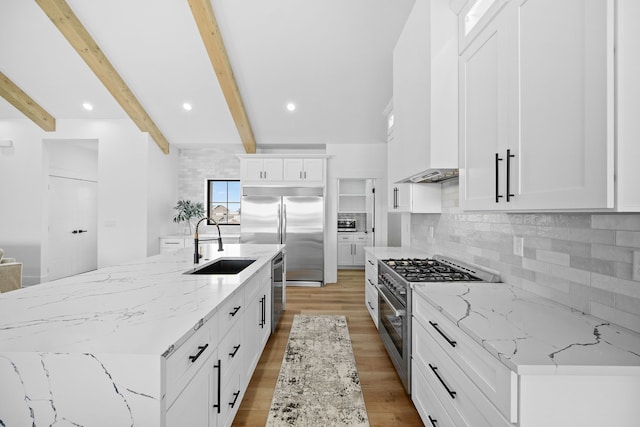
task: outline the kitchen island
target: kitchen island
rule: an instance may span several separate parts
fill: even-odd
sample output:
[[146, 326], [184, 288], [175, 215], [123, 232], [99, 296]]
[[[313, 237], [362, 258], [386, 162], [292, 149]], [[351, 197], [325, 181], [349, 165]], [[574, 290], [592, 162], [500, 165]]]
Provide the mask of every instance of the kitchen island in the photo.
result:
[[[259, 324], [253, 321], [254, 310], [246, 310], [245, 305], [252, 306], [250, 298], [270, 282], [270, 262], [277, 254], [284, 251], [284, 245], [225, 245], [224, 252], [216, 252], [206, 244], [202, 264], [221, 257], [238, 257], [256, 259], [254, 263], [236, 275], [191, 275], [183, 273], [193, 269], [193, 252], [188, 249], [102, 269], [0, 295], [0, 426], [44, 425], [123, 426], [170, 426], [172, 406], [188, 412], [188, 396], [182, 397], [199, 378], [207, 378], [205, 390], [217, 406], [215, 413], [202, 415], [198, 420], [207, 418], [210, 425], [227, 425], [230, 415], [215, 422], [214, 417], [238, 406], [262, 348], [249, 338], [242, 345], [259, 355], [249, 354], [222, 364], [229, 369], [220, 369], [220, 360], [226, 357], [227, 350], [222, 348], [228, 342], [234, 349], [232, 359], [242, 346], [233, 340], [254, 333], [243, 328]], [[235, 405], [220, 404], [220, 393], [215, 393], [215, 367], [219, 391], [221, 381], [232, 384]], [[265, 329], [264, 313], [259, 325]], [[266, 305], [266, 293], [259, 301]], [[267, 312], [264, 306], [255, 312]], [[214, 405], [204, 405], [206, 411]]]

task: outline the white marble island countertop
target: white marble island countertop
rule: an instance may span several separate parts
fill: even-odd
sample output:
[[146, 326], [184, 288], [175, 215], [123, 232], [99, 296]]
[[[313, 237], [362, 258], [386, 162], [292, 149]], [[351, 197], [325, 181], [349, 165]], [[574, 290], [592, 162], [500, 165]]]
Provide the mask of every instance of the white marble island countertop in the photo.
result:
[[436, 308], [505, 365], [518, 374], [545, 375], [640, 375], [640, 335], [602, 320], [543, 298], [505, 283], [467, 283], [419, 284], [413, 285], [414, 290], [429, 301]]
[[200, 319], [208, 320], [215, 312], [218, 306], [283, 249], [283, 245], [237, 245], [228, 244], [223, 252], [206, 252], [200, 265], [206, 264], [208, 258], [239, 257], [257, 260], [238, 275], [188, 275], [183, 273], [193, 267], [193, 252], [190, 248], [167, 254], [154, 256], [144, 259], [18, 290], [0, 295], [0, 352], [83, 353], [107, 353], [161, 355], [172, 345], [177, 347], [187, 338]]

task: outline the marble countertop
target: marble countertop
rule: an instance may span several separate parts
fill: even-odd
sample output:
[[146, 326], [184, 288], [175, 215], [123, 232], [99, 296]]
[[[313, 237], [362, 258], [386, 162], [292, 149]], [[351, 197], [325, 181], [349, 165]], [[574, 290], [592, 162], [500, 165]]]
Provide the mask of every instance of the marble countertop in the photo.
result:
[[[413, 284], [412, 288], [495, 357], [516, 373], [537, 375], [574, 374], [640, 375], [640, 335], [626, 329], [515, 287], [506, 283], [435, 283]], [[430, 257], [435, 255], [408, 247], [368, 247], [364, 250], [379, 259], [391, 258]]]
[[263, 266], [270, 262], [277, 253], [284, 249], [284, 245], [228, 244], [223, 252], [213, 251], [214, 245], [207, 245], [200, 265], [220, 257], [235, 257], [256, 258], [255, 262], [237, 275], [186, 275], [182, 273], [194, 267], [191, 248], [152, 257], [6, 293], [0, 294], [0, 352], [107, 353], [161, 355], [172, 345], [178, 346], [193, 332], [193, 328], [201, 319], [208, 320], [225, 300], [232, 295]]
[[612, 375], [640, 375], [640, 335], [602, 320], [504, 283], [466, 283], [414, 284], [413, 291], [421, 295], [502, 363], [518, 374], [543, 375], [565, 374]]

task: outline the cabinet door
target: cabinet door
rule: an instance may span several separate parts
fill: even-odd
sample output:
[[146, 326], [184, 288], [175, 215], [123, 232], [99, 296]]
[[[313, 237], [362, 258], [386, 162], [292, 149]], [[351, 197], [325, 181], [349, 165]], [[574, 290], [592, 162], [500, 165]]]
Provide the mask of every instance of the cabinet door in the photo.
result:
[[353, 243], [349, 242], [338, 242], [338, 265], [352, 265], [353, 259]]
[[263, 167], [264, 164], [263, 159], [244, 159], [242, 160], [244, 168], [242, 176], [243, 180], [252, 181], [262, 180], [264, 172]]
[[303, 176], [306, 181], [322, 181], [324, 178], [324, 159], [304, 159], [304, 169]]
[[217, 360], [214, 353], [205, 363], [199, 371], [187, 385], [166, 413], [166, 427], [196, 426], [208, 426], [210, 421], [210, 408], [217, 396], [213, 396], [209, 393], [217, 392], [217, 388], [212, 386], [212, 381], [216, 382], [218, 378], [214, 378], [213, 365]]
[[265, 158], [263, 167], [264, 173], [264, 179], [271, 182], [276, 181], [282, 181], [283, 177], [283, 160], [278, 158]]
[[511, 185], [515, 206], [519, 209], [546, 209], [613, 208], [613, 136], [611, 116], [613, 96], [613, 1], [603, 0], [518, 0], [513, 6], [517, 8], [518, 38], [518, 54], [514, 57], [516, 77], [512, 80], [520, 83], [510, 100], [515, 116], [511, 117], [513, 126], [509, 136], [511, 152], [517, 156], [512, 160]]
[[459, 59], [460, 97], [460, 156], [460, 201], [462, 209], [500, 209], [504, 204], [504, 194], [499, 184], [504, 181], [504, 151], [507, 135], [508, 65], [507, 56], [510, 43], [508, 11], [504, 8], [484, 29]]
[[412, 187], [411, 189], [412, 184], [397, 184], [397, 197], [396, 195], [397, 206], [396, 211], [401, 212], [410, 212], [411, 208], [411, 197]]
[[284, 159], [284, 181], [300, 181], [304, 180], [303, 171], [304, 173], [303, 159], [297, 158], [291, 159]]
[[364, 249], [366, 245], [366, 242], [356, 242], [355, 244], [354, 242], [353, 253], [353, 264], [351, 265], [364, 266], [365, 262], [365, 253]]

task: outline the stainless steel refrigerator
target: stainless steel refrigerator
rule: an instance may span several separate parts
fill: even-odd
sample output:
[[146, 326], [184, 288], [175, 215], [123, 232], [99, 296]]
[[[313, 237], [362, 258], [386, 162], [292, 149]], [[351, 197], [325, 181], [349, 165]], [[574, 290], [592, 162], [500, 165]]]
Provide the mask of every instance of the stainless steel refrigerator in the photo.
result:
[[244, 187], [241, 205], [241, 233], [240, 242], [245, 243], [279, 243], [287, 245], [286, 256], [286, 278], [288, 286], [323, 286], [324, 279], [324, 201], [322, 188], [304, 187]]

